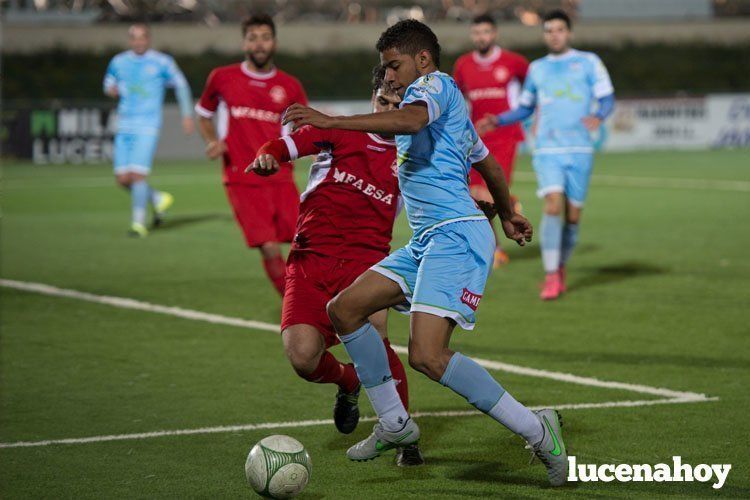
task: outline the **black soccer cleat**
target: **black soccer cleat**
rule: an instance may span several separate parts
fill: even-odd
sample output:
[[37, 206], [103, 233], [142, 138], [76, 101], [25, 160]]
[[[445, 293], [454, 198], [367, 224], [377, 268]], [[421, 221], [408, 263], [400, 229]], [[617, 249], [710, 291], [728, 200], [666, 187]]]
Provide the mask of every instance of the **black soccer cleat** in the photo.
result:
[[417, 442], [404, 447], [398, 448], [396, 454], [396, 465], [400, 467], [408, 467], [424, 465], [425, 461]]
[[360, 416], [358, 401], [361, 387], [361, 383], [352, 393], [344, 392], [340, 387], [337, 393], [333, 413], [334, 422], [337, 430], [343, 434], [350, 434], [355, 430], [358, 424]]

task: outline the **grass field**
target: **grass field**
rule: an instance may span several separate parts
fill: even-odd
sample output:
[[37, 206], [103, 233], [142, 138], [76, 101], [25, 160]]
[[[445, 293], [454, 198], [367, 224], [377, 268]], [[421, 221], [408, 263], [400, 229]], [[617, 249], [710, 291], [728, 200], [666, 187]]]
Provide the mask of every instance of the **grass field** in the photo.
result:
[[[750, 406], [750, 260], [750, 164], [747, 151], [718, 152], [611, 154], [599, 158], [584, 218], [579, 249], [569, 267], [570, 292], [556, 303], [542, 303], [537, 297], [541, 271], [537, 244], [511, 250], [511, 266], [494, 273], [485, 291], [476, 331], [454, 335], [454, 347], [493, 366], [492, 373], [520, 400], [532, 406], [564, 405], [565, 435], [570, 452], [582, 463], [670, 463], [673, 454], [690, 463], [733, 463], [726, 486], [714, 491], [709, 483], [577, 483], [554, 492], [558, 497], [750, 497], [750, 456], [747, 417]], [[370, 433], [371, 422], [362, 423], [352, 436], [340, 436], [331, 425], [301, 425], [300, 421], [330, 419], [335, 388], [302, 382], [288, 366], [273, 327], [236, 326], [125, 308], [123, 303], [109, 304], [20, 290], [3, 281], [0, 363], [0, 498], [229, 498], [253, 495], [245, 483], [243, 465], [249, 448], [266, 434], [285, 433], [302, 440], [312, 456], [314, 475], [302, 498], [423, 498], [484, 497], [538, 498], [551, 496], [541, 464], [530, 465], [520, 440], [483, 415], [420, 417], [427, 466], [408, 470], [395, 468], [391, 455], [366, 464], [349, 463], [343, 454], [348, 446]], [[108, 166], [44, 166], [6, 164], [3, 171], [2, 278], [277, 324], [281, 302], [264, 277], [258, 255], [245, 249], [224, 197], [216, 165], [199, 162], [158, 164], [152, 183], [175, 194], [177, 200], [168, 225], [145, 240], [127, 239], [129, 198], [114, 187]], [[409, 370], [412, 410], [421, 413], [469, 410], [461, 397]], [[212, 433], [136, 436], [61, 444], [40, 441], [284, 422], [288, 427], [221, 429]], [[522, 156], [515, 188], [532, 222], [539, 222], [539, 210], [527, 157]], [[391, 336], [399, 346], [407, 342], [407, 318], [391, 313]], [[403, 219], [397, 225], [395, 245], [402, 245], [410, 235]], [[571, 384], [559, 372], [587, 377]], [[31, 442], [36, 446], [6, 447], [16, 442]], [[591, 378], [622, 383], [597, 385]], [[555, 372], [544, 376], [527, 368]], [[373, 413], [363, 397], [364, 414]]]

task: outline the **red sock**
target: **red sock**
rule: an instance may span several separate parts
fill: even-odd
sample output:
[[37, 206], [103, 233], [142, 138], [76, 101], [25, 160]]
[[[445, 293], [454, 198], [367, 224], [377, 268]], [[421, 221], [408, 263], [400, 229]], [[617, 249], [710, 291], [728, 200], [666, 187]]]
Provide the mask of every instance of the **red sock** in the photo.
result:
[[397, 391], [405, 409], [408, 411], [409, 407], [408, 387], [405, 369], [401, 361], [396, 352], [392, 348], [388, 339], [384, 339], [383, 341], [385, 345], [388, 357], [388, 360], [392, 376], [396, 384]]
[[330, 352], [326, 350], [321, 357], [319, 364], [313, 372], [304, 379], [316, 383], [332, 383], [337, 384], [340, 388], [346, 392], [353, 392], [359, 384], [359, 381], [355, 370], [353, 366], [349, 364], [344, 364], [337, 360]]
[[263, 259], [263, 264], [266, 272], [270, 280], [283, 298], [285, 285], [285, 263], [281, 256], [281, 255], [267, 259]]

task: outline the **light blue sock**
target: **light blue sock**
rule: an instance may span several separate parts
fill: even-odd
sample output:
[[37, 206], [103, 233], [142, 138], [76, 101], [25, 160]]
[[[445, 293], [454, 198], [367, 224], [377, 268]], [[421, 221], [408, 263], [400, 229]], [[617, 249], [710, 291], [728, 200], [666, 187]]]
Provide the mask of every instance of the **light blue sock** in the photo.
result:
[[441, 384], [450, 388], [455, 392], [466, 398], [468, 402], [532, 444], [537, 443], [543, 437], [543, 430], [540, 422], [533, 412], [514, 399], [487, 371], [473, 360], [457, 352], [452, 357], [440, 381]]
[[162, 193], [159, 191], [153, 188], [149, 185], [149, 200], [153, 207], [155, 208], [158, 204], [160, 202]]
[[149, 200], [150, 188], [148, 184], [144, 179], [131, 184], [132, 217], [132, 222], [145, 225], [147, 209]]
[[339, 336], [347, 352], [354, 363], [355, 369], [360, 380], [383, 427], [388, 431], [395, 432], [402, 429], [409, 417], [398, 394], [389, 366], [387, 353], [383, 342], [377, 330], [368, 322], [350, 334]]
[[540, 243], [541, 247], [543, 266], [546, 273], [556, 272], [559, 269], [560, 263], [563, 227], [561, 217], [559, 216], [544, 214], [542, 218], [540, 231], [541, 235]]
[[563, 229], [561, 257], [560, 258], [561, 266], [565, 265], [569, 259], [577, 243], [579, 226], [578, 224], [566, 223]]

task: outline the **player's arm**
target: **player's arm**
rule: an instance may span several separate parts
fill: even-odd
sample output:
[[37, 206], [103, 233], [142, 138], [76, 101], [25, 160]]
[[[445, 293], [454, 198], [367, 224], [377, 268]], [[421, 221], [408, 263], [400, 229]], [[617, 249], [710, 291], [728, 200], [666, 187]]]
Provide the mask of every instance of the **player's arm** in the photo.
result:
[[205, 153], [211, 159], [215, 159], [224, 154], [227, 150], [225, 142], [219, 139], [217, 133], [213, 120], [213, 116], [218, 107], [220, 98], [220, 94], [218, 90], [217, 75], [216, 69], [208, 77], [204, 90], [198, 102], [195, 106], [195, 111], [199, 117], [198, 122], [198, 129], [200, 134], [206, 143]]
[[[494, 211], [500, 219], [504, 231], [507, 237], [516, 241], [520, 246], [524, 246], [526, 242], [530, 242], [533, 235], [533, 227], [526, 218], [514, 212], [508, 187], [501, 167], [479, 139], [473, 149], [469, 159], [473, 166], [480, 174], [485, 182], [494, 202]], [[491, 206], [479, 206], [488, 216], [492, 216]]]
[[499, 115], [487, 114], [477, 122], [476, 127], [480, 135], [484, 135], [500, 126], [505, 126], [522, 121], [531, 116], [535, 110], [537, 91], [531, 70], [524, 81], [524, 86], [516, 109], [510, 110]]
[[273, 175], [279, 171], [281, 163], [293, 161], [299, 158], [316, 154], [326, 149], [333, 149], [334, 138], [330, 130], [324, 130], [306, 126], [288, 135], [267, 142], [259, 148], [252, 163], [246, 167], [245, 173], [254, 172], [259, 175], [264, 176]]
[[591, 67], [590, 82], [593, 96], [597, 101], [597, 112], [583, 118], [582, 120], [587, 129], [591, 131], [597, 130], [605, 119], [611, 114], [614, 109], [615, 100], [614, 95], [614, 89], [610, 77], [606, 68], [601, 60], [598, 56], [591, 54]]
[[188, 83], [184, 75], [173, 59], [169, 58], [166, 68], [166, 74], [168, 85], [173, 87], [182, 118], [183, 131], [187, 134], [192, 134], [195, 128], [193, 117], [193, 101], [192, 92]]
[[119, 98], [118, 82], [114, 65], [114, 59], [109, 64], [106, 71], [103, 82], [103, 90], [105, 95], [112, 98]]
[[420, 102], [416, 102], [405, 106], [398, 110], [388, 111], [377, 113], [348, 116], [329, 116], [309, 107], [295, 104], [288, 108], [282, 120], [282, 125], [291, 124], [294, 130], [306, 125], [310, 125], [323, 129], [340, 129], [394, 135], [413, 135], [430, 123], [427, 105]]

